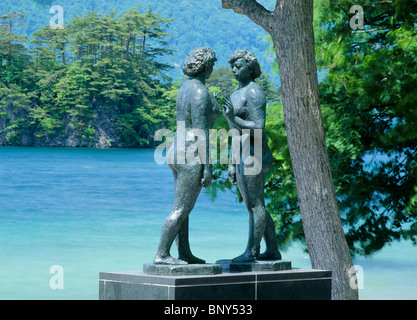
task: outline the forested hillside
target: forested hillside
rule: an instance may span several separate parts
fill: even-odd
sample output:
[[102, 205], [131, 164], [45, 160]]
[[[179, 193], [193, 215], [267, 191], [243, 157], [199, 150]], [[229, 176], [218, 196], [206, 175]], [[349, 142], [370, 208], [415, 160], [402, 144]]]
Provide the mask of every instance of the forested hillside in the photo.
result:
[[[96, 11], [101, 14], [115, 11], [116, 17], [133, 7], [140, 6], [140, 10], [146, 12], [151, 6], [153, 13], [161, 13], [161, 17], [171, 19], [167, 33], [174, 36], [168, 39], [168, 48], [174, 51], [172, 56], [162, 58], [163, 62], [176, 67], [169, 73], [173, 78], [181, 77], [182, 73], [178, 67], [183, 65], [183, 60], [190, 50], [197, 47], [206, 46], [212, 48], [218, 56], [218, 66], [227, 65], [227, 61], [230, 55], [234, 50], [241, 49], [251, 50], [257, 55], [264, 70], [271, 74], [274, 61], [274, 54], [266, 52], [269, 45], [265, 31], [260, 27], [254, 24], [246, 17], [236, 14], [229, 10], [222, 9], [220, 0], [181, 0], [177, 1], [161, 0], [156, 1], [152, 0], [66, 0], [61, 2], [45, 0], [0, 0], [0, 14], [15, 11], [24, 13], [24, 28], [16, 28], [18, 33], [31, 37], [34, 31], [38, 30], [49, 24], [50, 19], [53, 15], [48, 12], [52, 5], [61, 5], [64, 10], [64, 24], [69, 24], [76, 15], [80, 16], [90, 11]], [[268, 7], [272, 7], [274, 0], [262, 0], [261, 3]], [[273, 80], [277, 82], [278, 77]]]
[[113, 13], [100, 15], [92, 11], [74, 19], [62, 29], [53, 29], [48, 26], [33, 32], [31, 40], [24, 36], [14, 34], [9, 29], [22, 24], [23, 13], [9, 13], [0, 17], [0, 22], [7, 27], [0, 28], [0, 144], [5, 145], [127, 147], [147, 147], [153, 142], [152, 133], [162, 127], [171, 127], [175, 122], [175, 100], [165, 96], [171, 89], [172, 83], [163, 83], [164, 73], [170, 69], [169, 65], [159, 62], [157, 58], [162, 55], [170, 55], [172, 51], [166, 48], [166, 40], [168, 36], [163, 30], [168, 21], [149, 11], [141, 14], [137, 8], [133, 8], [118, 17]]

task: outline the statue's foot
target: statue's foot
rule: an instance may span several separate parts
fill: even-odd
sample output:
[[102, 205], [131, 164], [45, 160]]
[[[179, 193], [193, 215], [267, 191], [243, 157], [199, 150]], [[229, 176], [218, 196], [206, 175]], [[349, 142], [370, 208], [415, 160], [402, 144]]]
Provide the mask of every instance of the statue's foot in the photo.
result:
[[259, 255], [258, 259], [261, 260], [281, 260], [282, 258], [281, 253], [278, 251], [270, 251], [266, 250], [265, 252]]
[[170, 255], [166, 256], [159, 256], [157, 255], [154, 259], [153, 263], [155, 264], [170, 265], [186, 265], [188, 264], [186, 261], [179, 259], [174, 258], [171, 256]]
[[249, 253], [246, 252], [241, 255], [237, 257], [232, 259], [232, 262], [239, 263], [254, 262], [256, 259], [256, 257]]
[[198, 258], [191, 254], [189, 255], [179, 255], [179, 259], [185, 261], [189, 264], [205, 264], [206, 261], [202, 259]]

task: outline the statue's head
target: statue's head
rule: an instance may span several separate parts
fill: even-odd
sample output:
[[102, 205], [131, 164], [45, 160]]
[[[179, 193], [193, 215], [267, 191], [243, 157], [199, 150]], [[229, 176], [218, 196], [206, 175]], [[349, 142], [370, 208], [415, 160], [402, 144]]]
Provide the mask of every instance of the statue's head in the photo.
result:
[[208, 48], [198, 48], [192, 50], [188, 55], [185, 61], [184, 65], [182, 69], [184, 74], [188, 76], [195, 77], [199, 75], [203, 72], [209, 71], [210, 75], [215, 62], [217, 59], [214, 52]]
[[252, 79], [253, 80], [254, 80], [259, 77], [262, 73], [260, 65], [255, 55], [252, 53], [248, 51], [244, 50], [238, 50], [234, 52], [233, 52], [228, 62], [232, 64], [238, 60], [243, 58], [246, 62], [247, 66], [249, 69]]

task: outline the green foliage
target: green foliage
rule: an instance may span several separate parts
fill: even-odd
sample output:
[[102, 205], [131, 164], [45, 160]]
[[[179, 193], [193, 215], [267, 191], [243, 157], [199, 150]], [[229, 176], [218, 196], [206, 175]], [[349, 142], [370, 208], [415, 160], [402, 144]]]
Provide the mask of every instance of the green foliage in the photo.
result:
[[6, 135], [6, 139], [9, 144], [12, 145], [19, 145], [20, 143], [20, 138], [18, 133], [14, 131], [9, 131]]
[[415, 169], [417, 158], [417, 103], [417, 76], [411, 70], [417, 69], [417, 58], [416, 54], [417, 42], [416, 33], [417, 3], [413, 1], [381, 2], [365, 1], [360, 5], [364, 8], [365, 22], [364, 30], [350, 30], [349, 22], [353, 14], [349, 14], [349, 7], [358, 4], [354, 1], [343, 1], [337, 5], [326, 1], [316, 3], [315, 24], [318, 63], [321, 68], [329, 70], [320, 87], [323, 115], [327, 133], [327, 141], [336, 188], [339, 198], [340, 208], [348, 242], [353, 253], [370, 254], [380, 249], [386, 244], [402, 237], [416, 241], [415, 223], [417, 216], [414, 201], [416, 194], [417, 173]]
[[11, 145], [19, 145], [22, 128], [27, 126], [26, 107], [30, 102], [28, 95], [21, 91], [21, 88], [15, 84], [6, 84], [0, 82], [0, 121], [4, 123], [4, 129], [0, 131], [0, 135], [5, 135], [5, 143]]
[[89, 125], [85, 130], [84, 134], [82, 135], [82, 139], [86, 141], [94, 142], [95, 136], [95, 129], [90, 126], [92, 125]]
[[[115, 12], [101, 14], [91, 11], [81, 17], [77, 16], [62, 29], [52, 29], [48, 26], [34, 32], [31, 42], [25, 44], [30, 48], [30, 52], [24, 50], [23, 42], [28, 38], [7, 33], [8, 29], [0, 28], [0, 80], [3, 85], [0, 90], [2, 109], [24, 109], [23, 115], [28, 121], [19, 123], [15, 128], [16, 132], [31, 131], [38, 138], [46, 138], [56, 135], [65, 135], [68, 129], [75, 132], [81, 139], [94, 145], [96, 137], [96, 129], [94, 125], [97, 109], [105, 109], [117, 115], [116, 127], [120, 132], [122, 144], [127, 147], [146, 147], [152, 144], [152, 134], [161, 127], [171, 126], [175, 113], [171, 98], [163, 94], [172, 88], [165, 73], [170, 69], [169, 65], [160, 62], [159, 57], [172, 54], [172, 50], [166, 48], [168, 35], [164, 30], [170, 22], [149, 10], [142, 14], [137, 6], [117, 17]], [[10, 23], [11, 14], [4, 15], [4, 23]]]

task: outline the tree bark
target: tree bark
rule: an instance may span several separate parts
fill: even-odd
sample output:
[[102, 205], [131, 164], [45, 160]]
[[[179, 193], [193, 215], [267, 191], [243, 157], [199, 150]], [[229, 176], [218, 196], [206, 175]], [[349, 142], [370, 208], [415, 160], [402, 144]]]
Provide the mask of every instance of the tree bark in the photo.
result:
[[275, 11], [270, 12], [254, 0], [222, 0], [223, 8], [228, 8], [245, 15], [265, 29], [271, 36], [276, 53], [279, 67], [282, 90], [282, 98], [287, 136], [295, 179], [307, 246], [313, 268], [331, 270], [333, 278], [332, 285], [332, 299], [358, 299], [358, 290], [350, 288], [354, 282], [352, 268], [352, 259], [346, 242], [334, 187], [325, 140], [319, 97], [317, 70], [315, 60], [315, 53], [313, 23], [313, 0], [277, 0]]

